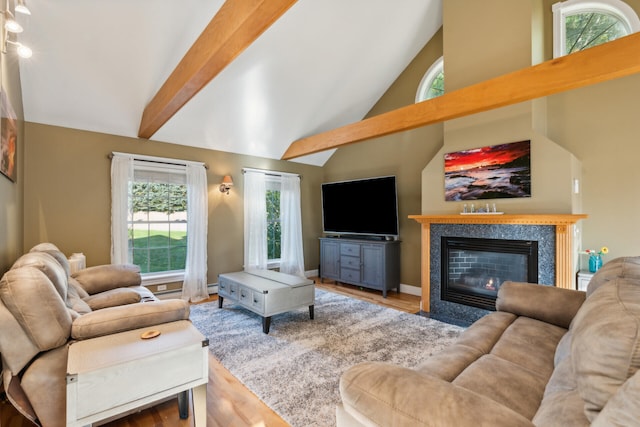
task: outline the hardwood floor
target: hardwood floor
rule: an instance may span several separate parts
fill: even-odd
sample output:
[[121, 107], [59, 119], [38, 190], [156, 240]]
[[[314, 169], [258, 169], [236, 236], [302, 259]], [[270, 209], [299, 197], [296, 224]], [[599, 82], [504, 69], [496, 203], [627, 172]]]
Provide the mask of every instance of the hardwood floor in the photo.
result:
[[[209, 382], [207, 386], [207, 427], [288, 427], [287, 423], [261, 401], [214, 358], [209, 356]], [[179, 420], [177, 399], [172, 399], [102, 425], [110, 427], [185, 427], [193, 425], [193, 416], [186, 420]], [[317, 288], [338, 293], [409, 313], [419, 312], [420, 297], [406, 294], [399, 294], [391, 290], [385, 300], [380, 292], [338, 283], [320, 283], [319, 278], [315, 278]], [[3, 400], [0, 404], [0, 427], [24, 427], [32, 425], [16, 412], [9, 402]], [[216, 301], [218, 296], [214, 296], [203, 302]]]

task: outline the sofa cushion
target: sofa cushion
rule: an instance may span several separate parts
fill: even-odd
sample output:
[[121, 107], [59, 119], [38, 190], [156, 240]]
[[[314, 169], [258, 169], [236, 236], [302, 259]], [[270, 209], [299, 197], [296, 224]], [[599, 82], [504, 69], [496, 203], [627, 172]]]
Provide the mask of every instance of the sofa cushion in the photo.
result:
[[640, 280], [640, 257], [620, 257], [607, 262], [592, 278], [589, 283], [587, 290], [587, 296], [589, 296], [596, 290], [610, 281], [615, 280], [620, 277], [636, 280]]
[[435, 377], [418, 373], [414, 370], [391, 364], [379, 362], [364, 362], [351, 367], [341, 376], [339, 388], [345, 410], [362, 425], [374, 426], [414, 427], [441, 426], [472, 427], [482, 426], [501, 427], [533, 426], [529, 420], [486, 394], [480, 394]]
[[591, 425], [595, 427], [624, 426], [630, 426], [637, 425], [640, 418], [640, 371], [637, 371], [634, 375], [625, 382], [623, 386], [619, 388], [614, 396], [609, 400], [604, 408]]
[[92, 311], [91, 307], [79, 296], [77, 291], [75, 287], [69, 286], [66, 303], [67, 307], [69, 308], [79, 315], [88, 313]]
[[[571, 349], [579, 393], [585, 401], [585, 409], [588, 419], [592, 422], [622, 384], [640, 368], [640, 280], [624, 277], [625, 266], [615, 266], [621, 269], [621, 277], [606, 282], [606, 286], [590, 287], [591, 293], [576, 316], [572, 328], [573, 335]], [[637, 271], [637, 264], [635, 264], [631, 270]]]
[[46, 253], [53, 257], [60, 265], [65, 271], [67, 278], [70, 274], [70, 266], [67, 258], [54, 244], [50, 243], [40, 243], [32, 248], [29, 252], [31, 253], [36, 252], [41, 252]]
[[502, 312], [494, 312], [479, 319], [461, 334], [455, 344], [449, 347], [444, 351], [435, 354], [427, 358], [415, 369], [419, 372], [425, 373], [450, 382], [472, 363], [481, 357], [490, 353], [505, 331], [517, 318], [514, 314]]
[[16, 319], [23, 329], [40, 351], [50, 350], [66, 343], [69, 337], [71, 328], [71, 316], [64, 302], [46, 275], [39, 269], [32, 267], [21, 267], [7, 271], [0, 282], [0, 297], [7, 308]]
[[548, 379], [524, 367], [490, 354], [481, 358], [469, 366], [454, 380], [452, 384], [488, 398], [503, 406], [509, 408], [527, 419], [532, 419], [540, 405]]
[[13, 265], [12, 268], [18, 268], [26, 266], [29, 266], [37, 268], [43, 272], [49, 279], [63, 300], [66, 300], [68, 288], [67, 275], [63, 267], [56, 261], [54, 257], [47, 253], [43, 252], [31, 252], [21, 256]]
[[103, 265], [91, 267], [81, 270], [73, 274], [72, 278], [76, 279], [87, 293], [91, 295], [117, 288], [137, 285], [141, 284], [140, 268], [136, 265], [124, 264], [112, 265]]
[[547, 379], [551, 376], [554, 368], [554, 355], [558, 343], [565, 334], [567, 330], [559, 326], [526, 317], [518, 317], [505, 331], [500, 340], [494, 347], [491, 353], [500, 358], [525, 368]]
[[[565, 349], [561, 349], [555, 353], [562, 353], [558, 359], [559, 360], [545, 389], [544, 397], [538, 410], [532, 421], [535, 425], [549, 427], [562, 427], [569, 426], [573, 427], [584, 426], [589, 426], [589, 421], [586, 417], [584, 411], [584, 402], [577, 389], [576, 379], [573, 369], [573, 365], [570, 354], [565, 355]], [[563, 337], [558, 347], [566, 347], [566, 343], [571, 340]], [[568, 333], [565, 337], [569, 337]]]
[[91, 309], [92, 310], [96, 310], [116, 306], [131, 304], [140, 302], [141, 298], [140, 294], [133, 289], [125, 288], [118, 288], [92, 295], [84, 299]]

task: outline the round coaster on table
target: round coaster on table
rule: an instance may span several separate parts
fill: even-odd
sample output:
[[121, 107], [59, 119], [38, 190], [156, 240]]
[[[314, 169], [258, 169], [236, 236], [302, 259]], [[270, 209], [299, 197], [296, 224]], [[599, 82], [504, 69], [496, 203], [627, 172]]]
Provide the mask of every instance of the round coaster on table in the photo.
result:
[[150, 330], [143, 332], [140, 337], [143, 339], [149, 339], [154, 338], [160, 335], [161, 333], [160, 331], [156, 330]]

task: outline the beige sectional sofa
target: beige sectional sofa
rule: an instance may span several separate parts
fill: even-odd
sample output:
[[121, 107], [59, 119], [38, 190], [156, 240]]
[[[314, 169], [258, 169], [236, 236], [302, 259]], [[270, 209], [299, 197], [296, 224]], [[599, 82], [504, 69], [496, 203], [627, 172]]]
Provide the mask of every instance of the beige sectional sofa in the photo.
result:
[[66, 380], [68, 349], [73, 342], [166, 323], [189, 320], [189, 304], [182, 300], [157, 300], [150, 291], [140, 285], [141, 281], [139, 268], [129, 265], [105, 265], [81, 270], [70, 277], [67, 259], [54, 245], [47, 243], [37, 246], [19, 258], [0, 280], [0, 349], [3, 385], [9, 400], [24, 416], [35, 424], [49, 427], [66, 426]]
[[592, 279], [586, 293], [535, 284], [505, 283], [498, 292], [497, 311], [482, 318], [467, 329], [454, 345], [427, 359], [414, 370], [383, 363], [362, 363], [351, 368], [342, 375], [340, 385], [342, 404], [337, 410], [337, 426], [509, 426], [640, 426], [640, 260], [640, 256], [611, 260]]

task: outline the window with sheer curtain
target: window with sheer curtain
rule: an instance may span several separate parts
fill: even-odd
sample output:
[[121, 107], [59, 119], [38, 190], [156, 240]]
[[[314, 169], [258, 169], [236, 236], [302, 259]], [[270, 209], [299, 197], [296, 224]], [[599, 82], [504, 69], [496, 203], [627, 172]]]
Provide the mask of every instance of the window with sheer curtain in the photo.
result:
[[246, 269], [260, 269], [277, 268], [282, 272], [300, 276], [304, 276], [304, 261], [302, 239], [302, 230], [300, 200], [300, 177], [297, 175], [245, 170], [244, 176], [245, 192], [244, 202], [245, 254], [244, 264]]
[[208, 296], [206, 279], [207, 191], [206, 172], [203, 164], [193, 163], [176, 164], [174, 159], [144, 158], [118, 153], [112, 159], [112, 263], [131, 263], [140, 266], [144, 284], [156, 284], [183, 281], [182, 297], [195, 302]]

